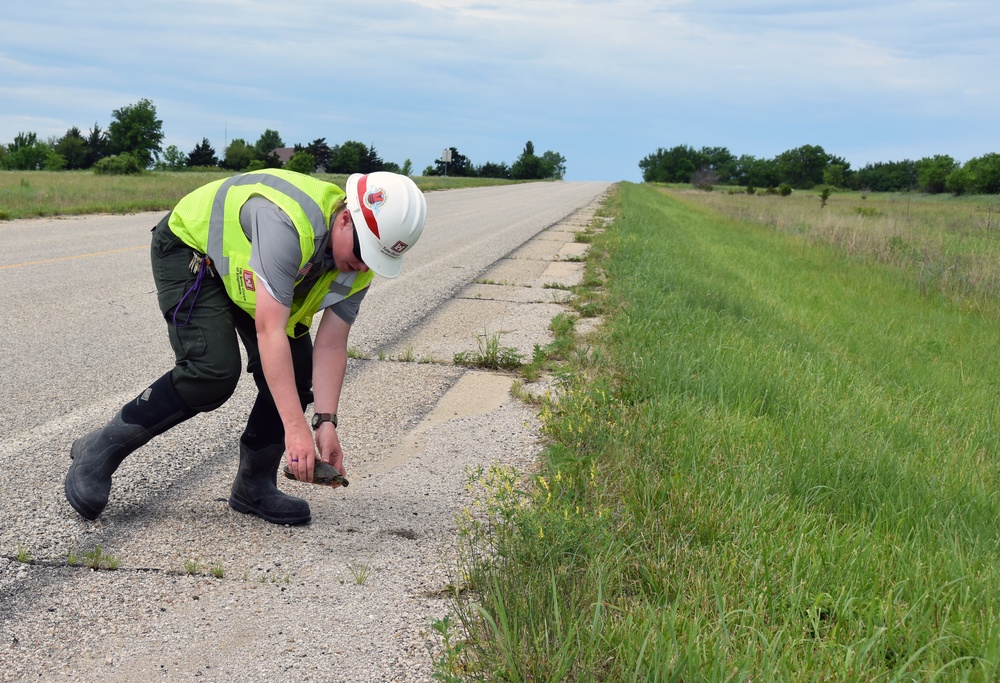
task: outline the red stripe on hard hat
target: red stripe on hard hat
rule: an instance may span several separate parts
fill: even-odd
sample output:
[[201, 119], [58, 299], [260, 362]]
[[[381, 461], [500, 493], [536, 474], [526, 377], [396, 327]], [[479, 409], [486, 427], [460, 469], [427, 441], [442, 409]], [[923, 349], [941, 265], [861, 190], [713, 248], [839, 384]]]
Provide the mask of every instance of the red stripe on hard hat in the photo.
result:
[[367, 181], [368, 175], [366, 174], [359, 179], [357, 189], [358, 199], [361, 211], [369, 230], [374, 234], [376, 238], [380, 238], [377, 220], [374, 213], [367, 206], [364, 199], [367, 192]]

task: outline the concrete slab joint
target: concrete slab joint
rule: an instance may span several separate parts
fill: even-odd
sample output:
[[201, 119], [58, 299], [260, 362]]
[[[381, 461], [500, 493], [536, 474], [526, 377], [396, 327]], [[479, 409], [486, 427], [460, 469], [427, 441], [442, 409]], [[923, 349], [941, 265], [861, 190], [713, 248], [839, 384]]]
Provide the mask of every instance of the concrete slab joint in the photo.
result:
[[[278, 488], [309, 500], [312, 524], [286, 528], [229, 510], [226, 500], [238, 459], [238, 437], [257, 393], [251, 380], [242, 381], [224, 409], [200, 416], [158, 437], [129, 457], [115, 475], [112, 501], [95, 523], [80, 519], [65, 502], [62, 485], [71, 439], [103, 420], [134, 393], [135, 378], [171, 360], [147, 278], [148, 258], [135, 250], [136, 306], [130, 306], [128, 346], [115, 354], [123, 367], [119, 385], [72, 404], [59, 383], [32, 390], [57, 405], [50, 418], [9, 430], [0, 450], [8, 465], [0, 475], [7, 497], [0, 549], [0, 680], [320, 680], [345, 683], [361, 680], [427, 681], [441, 645], [428, 626], [450, 611], [448, 586], [456, 585], [457, 512], [472, 503], [466, 484], [475, 468], [498, 462], [526, 473], [536, 465], [540, 451], [538, 409], [511, 396], [512, 375], [455, 365], [456, 353], [479, 353], [478, 340], [493, 335], [530, 361], [534, 347], [551, 343], [550, 320], [569, 309], [570, 289], [581, 282], [588, 245], [577, 234], [601, 229], [595, 215], [605, 196], [590, 186], [573, 192], [574, 202], [591, 201], [493, 263], [471, 284], [466, 274], [451, 288], [459, 291], [415, 325], [392, 326], [408, 308], [401, 304], [370, 337], [408, 330], [402, 342], [383, 345], [354, 336], [367, 358], [352, 358], [341, 398], [340, 436], [350, 488], [331, 489], [279, 479]], [[80, 373], [97, 374], [86, 341], [81, 347]], [[110, 345], [121, 335], [117, 316], [104, 319]], [[83, 318], [99, 317], [106, 302], [84, 303]], [[8, 268], [7, 278], [20, 286], [38, 279]], [[382, 290], [405, 302], [411, 293], [385, 282]], [[546, 190], [541, 209], [551, 209], [550, 188], [526, 188], [519, 197]], [[510, 247], [505, 246], [466, 272], [477, 272]], [[95, 555], [109, 564], [91, 570]], [[122, 234], [143, 233], [129, 222]], [[76, 277], [88, 277], [93, 266], [81, 269]], [[39, 466], [24, 467], [25, 453]]]
[[553, 340], [548, 326], [554, 317], [566, 311], [571, 294], [568, 290], [582, 282], [586, 255], [590, 244], [576, 241], [576, 235], [592, 229], [595, 214], [604, 198], [602, 196], [542, 232], [488, 269], [476, 282], [463, 289], [456, 297], [441, 307], [403, 342], [391, 348], [387, 355], [391, 358], [406, 358], [426, 362], [451, 363], [458, 353], [477, 354], [484, 339], [496, 336], [501, 346], [513, 348], [526, 360], [530, 360], [535, 345], [545, 346]]

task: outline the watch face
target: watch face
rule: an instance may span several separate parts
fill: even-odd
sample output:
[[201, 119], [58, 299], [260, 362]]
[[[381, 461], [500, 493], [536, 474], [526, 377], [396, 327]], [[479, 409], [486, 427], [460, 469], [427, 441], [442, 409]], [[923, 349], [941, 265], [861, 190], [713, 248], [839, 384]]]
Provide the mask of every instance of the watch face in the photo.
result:
[[314, 414], [312, 421], [312, 425], [313, 429], [317, 429], [322, 422], [331, 422], [336, 428], [337, 424], [336, 415], [323, 413], [321, 414]]

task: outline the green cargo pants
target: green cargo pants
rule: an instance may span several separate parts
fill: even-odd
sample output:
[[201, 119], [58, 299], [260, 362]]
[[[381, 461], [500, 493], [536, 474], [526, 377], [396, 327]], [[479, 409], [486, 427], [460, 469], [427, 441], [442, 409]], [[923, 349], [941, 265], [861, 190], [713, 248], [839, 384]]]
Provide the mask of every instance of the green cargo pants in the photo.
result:
[[[237, 339], [241, 340], [248, 356], [247, 371], [252, 374], [258, 389], [258, 396], [250, 415], [244, 436], [254, 445], [283, 444], [284, 430], [263, 374], [253, 318], [230, 300], [219, 276], [204, 275], [198, 292], [191, 291], [197, 279], [190, 266], [194, 252], [168, 228], [169, 213], [152, 229], [151, 262], [159, 306], [166, 322], [168, 335], [176, 360], [171, 376], [177, 392], [190, 408], [199, 412], [212, 411], [226, 402], [235, 390], [242, 372], [242, 361]], [[297, 388], [303, 410], [312, 400], [312, 342], [309, 333], [296, 338], [289, 338]]]

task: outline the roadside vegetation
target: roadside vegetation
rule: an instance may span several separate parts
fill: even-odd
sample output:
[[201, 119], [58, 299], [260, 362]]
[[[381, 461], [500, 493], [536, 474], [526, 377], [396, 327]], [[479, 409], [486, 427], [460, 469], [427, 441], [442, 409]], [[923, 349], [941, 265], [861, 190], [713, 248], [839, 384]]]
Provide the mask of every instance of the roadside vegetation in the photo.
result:
[[[89, 171], [0, 171], [0, 220], [36, 217], [104, 213], [114, 214], [169, 210], [186, 194], [207, 183], [234, 174], [222, 168], [182, 172], [151, 171], [136, 175], [96, 175]], [[413, 177], [414, 182], [423, 191], [504, 184], [518, 181], [481, 178], [449, 177]], [[345, 188], [347, 174], [312, 174]]]
[[[383, 159], [373, 145], [353, 140], [330, 144], [322, 136], [307, 144], [297, 143], [288, 147], [277, 130], [266, 129], [253, 144], [239, 137], [228, 140], [220, 158], [207, 137], [187, 153], [173, 145], [164, 146], [165, 133], [153, 102], [144, 98], [137, 102], [114, 110], [107, 131], [95, 123], [86, 135], [78, 126], [71, 126], [62, 137], [52, 136], [43, 141], [34, 131], [20, 131], [10, 143], [0, 142], [0, 170], [27, 171], [87, 171], [104, 176], [138, 175], [150, 170], [173, 172], [241, 172], [269, 168], [281, 168], [305, 174], [323, 173], [345, 175], [386, 171], [414, 176], [414, 163], [408, 158], [401, 164]], [[478, 184], [496, 184], [489, 181], [526, 181], [563, 179], [566, 171], [566, 158], [550, 149], [538, 155], [530, 139], [512, 164], [488, 161], [477, 165], [453, 147], [442, 150], [441, 157], [423, 169], [422, 176], [443, 178], [446, 188], [450, 177], [486, 181]]]
[[1000, 476], [997, 388], [1000, 383], [1000, 330], [996, 292], [996, 234], [988, 204], [830, 197], [803, 194], [803, 204], [753, 204], [754, 197], [682, 192], [622, 183], [606, 204], [614, 224], [593, 239], [587, 287], [577, 292], [580, 315], [603, 315], [600, 331], [566, 351], [564, 326], [559, 399], [542, 404], [547, 446], [540, 469], [527, 479], [500, 465], [469, 478], [475, 501], [463, 516], [462, 584], [455, 586], [455, 621], [435, 624], [448, 632], [436, 679], [512, 681], [995, 680], [1000, 672]]
[[899, 267], [924, 294], [936, 293], [959, 297], [966, 301], [981, 300], [988, 309], [995, 310], [1000, 296], [1000, 197], [989, 195], [954, 196], [911, 193], [870, 193], [839, 191], [830, 192], [829, 188], [795, 192], [787, 197], [721, 191], [707, 192], [674, 187], [669, 191], [685, 201], [716, 210], [734, 219], [768, 226], [783, 234], [815, 243], [832, 245], [844, 258], [877, 262]]
[[770, 191], [816, 188], [822, 186], [871, 192], [919, 191], [930, 194], [950, 192], [956, 195], [969, 194], [1000, 194], [1000, 154], [988, 153], [961, 163], [947, 154], [940, 154], [920, 159], [869, 163], [856, 171], [846, 159], [829, 153], [820, 145], [805, 145], [783, 152], [772, 158], [758, 158], [748, 154], [737, 156], [724, 147], [704, 147], [696, 149], [686, 145], [678, 145], [669, 149], [660, 148], [638, 162], [645, 182], [689, 183], [700, 188], [708, 189], [718, 185], [738, 185], [751, 194], [759, 190]]

